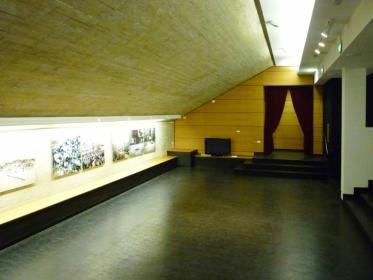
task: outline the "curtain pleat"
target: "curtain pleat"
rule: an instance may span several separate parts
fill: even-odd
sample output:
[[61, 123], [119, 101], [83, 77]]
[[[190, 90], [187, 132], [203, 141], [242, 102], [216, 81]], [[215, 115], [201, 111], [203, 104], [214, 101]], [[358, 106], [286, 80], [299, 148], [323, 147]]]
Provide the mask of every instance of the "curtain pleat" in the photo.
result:
[[274, 147], [273, 142], [273, 135], [281, 119], [284, 108], [288, 87], [278, 86], [264, 86], [265, 108], [265, 113], [264, 136], [264, 153], [268, 154], [272, 153]]
[[304, 135], [304, 150], [305, 154], [309, 154], [309, 155], [313, 154], [313, 86], [294, 86], [290, 88], [291, 96], [293, 104], [296, 114]]

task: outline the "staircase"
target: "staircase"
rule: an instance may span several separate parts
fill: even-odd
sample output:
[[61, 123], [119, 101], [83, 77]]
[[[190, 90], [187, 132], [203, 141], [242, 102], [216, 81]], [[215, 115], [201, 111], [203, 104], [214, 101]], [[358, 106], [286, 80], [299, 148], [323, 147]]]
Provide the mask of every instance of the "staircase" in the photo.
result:
[[373, 247], [373, 181], [369, 181], [369, 188], [355, 188], [355, 194], [353, 195], [344, 196], [344, 204], [350, 212], [359, 226], [362, 231], [366, 236], [369, 240]]
[[254, 159], [247, 160], [241, 165], [234, 169], [238, 173], [259, 176], [265, 176], [299, 178], [324, 179], [328, 179], [328, 163], [326, 159], [320, 156], [302, 157], [303, 158], [288, 157], [284, 156], [283, 158], [269, 157], [258, 155], [254, 155]]

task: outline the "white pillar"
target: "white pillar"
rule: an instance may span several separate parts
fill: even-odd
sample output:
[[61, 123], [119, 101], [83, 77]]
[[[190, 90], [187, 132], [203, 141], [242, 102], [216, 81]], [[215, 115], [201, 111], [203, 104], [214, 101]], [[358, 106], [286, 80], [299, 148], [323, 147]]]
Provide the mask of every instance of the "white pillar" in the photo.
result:
[[368, 180], [373, 179], [373, 129], [366, 127], [366, 68], [360, 68], [354, 69], [344, 68], [342, 70], [342, 128], [341, 161], [341, 195], [346, 194], [353, 194], [354, 187], [368, 187]]

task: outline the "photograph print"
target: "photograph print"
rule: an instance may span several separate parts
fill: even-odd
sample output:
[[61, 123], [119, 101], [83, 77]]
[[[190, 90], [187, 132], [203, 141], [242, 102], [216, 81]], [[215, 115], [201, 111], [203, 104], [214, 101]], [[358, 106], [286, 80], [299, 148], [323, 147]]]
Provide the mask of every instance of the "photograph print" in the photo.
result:
[[129, 146], [130, 144], [129, 133], [127, 129], [118, 128], [118, 130], [112, 133], [112, 146], [113, 160], [114, 162], [127, 159], [129, 158]]
[[51, 142], [52, 146], [52, 174], [54, 178], [62, 177], [78, 173], [82, 170], [81, 147], [81, 136], [73, 136], [75, 137], [63, 138], [58, 140], [54, 140]]
[[144, 154], [144, 146], [145, 145], [144, 140], [144, 129], [132, 129], [130, 133], [129, 157], [136, 157]]
[[155, 128], [148, 128], [144, 129], [144, 153], [150, 153], [155, 152], [156, 148], [155, 137]]
[[36, 177], [35, 166], [35, 159], [31, 158], [17, 159], [4, 161], [4, 160], [0, 161], [0, 193], [5, 192], [26, 186], [31, 185], [35, 182]]
[[82, 139], [81, 146], [81, 150], [82, 164], [83, 170], [85, 170], [94, 168], [99, 167], [104, 165], [105, 161], [104, 144], [94, 140], [92, 138], [88, 137], [83, 137]]
[[131, 130], [130, 135], [130, 140], [129, 153], [130, 157], [134, 157], [142, 155], [148, 153], [155, 152], [155, 128], [145, 128], [141, 129], [137, 129]]

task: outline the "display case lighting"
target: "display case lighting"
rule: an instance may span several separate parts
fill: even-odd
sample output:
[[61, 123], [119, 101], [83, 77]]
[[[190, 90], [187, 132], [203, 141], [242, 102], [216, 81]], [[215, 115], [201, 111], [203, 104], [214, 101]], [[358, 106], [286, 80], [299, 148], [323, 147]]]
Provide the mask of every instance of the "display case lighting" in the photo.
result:
[[24, 130], [28, 130], [44, 128], [53, 128], [72, 127], [91, 126], [107, 124], [115, 124], [132, 122], [151, 123], [169, 120], [181, 119], [181, 115], [155, 115], [153, 116], [119, 116], [97, 117], [40, 117], [18, 118], [0, 118], [0, 131]]

